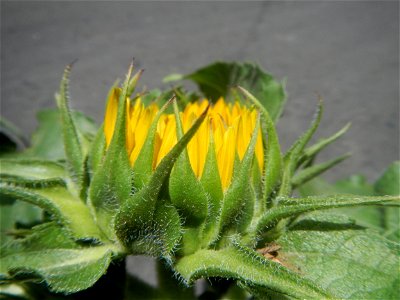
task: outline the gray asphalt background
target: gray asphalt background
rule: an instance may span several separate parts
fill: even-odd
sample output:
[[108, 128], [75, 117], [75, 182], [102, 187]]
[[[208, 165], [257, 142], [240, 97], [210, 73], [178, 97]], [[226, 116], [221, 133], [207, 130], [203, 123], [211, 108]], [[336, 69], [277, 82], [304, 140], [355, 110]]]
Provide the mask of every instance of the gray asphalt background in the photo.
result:
[[[325, 114], [316, 138], [332, 134], [350, 121], [353, 125], [349, 133], [320, 156], [325, 159], [351, 151], [354, 156], [327, 174], [328, 179], [333, 180], [355, 173], [365, 174], [369, 180], [375, 180], [389, 163], [399, 158], [399, 2], [395, 1], [253, 2], [119, 2], [115, 1], [65, 2], [39, 2], [1, 1], [1, 115], [19, 126], [28, 137], [36, 126], [35, 113], [40, 109], [54, 107], [53, 95], [57, 89], [64, 66], [75, 59], [80, 59], [73, 68], [71, 90], [73, 108], [81, 110], [101, 123], [107, 91], [117, 77], [123, 77], [132, 56], [136, 57], [136, 66], [146, 70], [140, 83], [150, 88], [162, 88], [161, 79], [172, 72], [187, 73], [216, 60], [254, 61], [279, 79], [287, 78], [288, 102], [283, 116], [278, 125], [278, 130], [285, 149], [308, 127], [317, 102], [316, 91], [325, 99]], [[155, 282], [151, 260], [134, 260], [128, 265], [136, 273]]]

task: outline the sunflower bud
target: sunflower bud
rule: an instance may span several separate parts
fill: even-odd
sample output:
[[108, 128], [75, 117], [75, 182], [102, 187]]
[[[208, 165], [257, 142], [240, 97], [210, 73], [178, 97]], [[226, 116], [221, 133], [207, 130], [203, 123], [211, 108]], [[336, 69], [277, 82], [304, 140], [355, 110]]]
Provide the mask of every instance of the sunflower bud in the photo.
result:
[[[132, 172], [131, 194], [122, 201], [122, 205], [116, 220], [117, 234], [130, 249], [133, 240], [147, 240], [160, 224], [154, 224], [154, 213], [160, 204], [171, 205], [179, 215], [179, 224], [183, 226], [183, 253], [190, 253], [202, 246], [206, 246], [216, 241], [222, 232], [231, 227], [239, 228], [250, 222], [254, 200], [254, 190], [252, 178], [253, 173], [261, 174], [264, 164], [264, 148], [257, 110], [243, 105], [238, 102], [228, 103], [221, 97], [214, 105], [205, 99], [190, 103], [180, 112], [175, 102], [173, 113], [164, 113], [168, 104], [160, 108], [155, 101], [146, 107], [139, 97], [132, 99], [128, 97], [121, 98], [122, 90], [114, 86], [109, 94], [103, 128], [104, 132], [106, 152], [111, 150], [117, 126], [119, 106], [124, 110], [125, 154], [129, 161], [129, 167]], [[193, 127], [197, 127], [184, 144], [183, 141]], [[172, 156], [172, 150], [178, 146], [182, 149]]]

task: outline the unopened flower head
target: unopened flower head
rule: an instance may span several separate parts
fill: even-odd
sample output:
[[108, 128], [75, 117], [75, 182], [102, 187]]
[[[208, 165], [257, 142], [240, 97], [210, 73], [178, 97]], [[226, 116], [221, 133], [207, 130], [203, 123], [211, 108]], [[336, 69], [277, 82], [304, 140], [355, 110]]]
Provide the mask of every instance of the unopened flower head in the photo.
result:
[[[228, 103], [221, 97], [215, 104], [211, 104], [207, 99], [187, 104], [180, 115], [183, 130], [185, 134], [209, 105], [206, 118], [187, 146], [187, 151], [191, 166], [195, 175], [200, 179], [203, 173], [207, 155], [211, 145], [216, 155], [222, 187], [226, 189], [230, 184], [236, 159], [242, 160], [248, 146], [257, 121], [257, 110], [242, 105], [238, 102]], [[146, 107], [138, 97], [135, 101], [127, 98], [126, 137], [126, 145], [131, 165], [133, 166], [148, 135], [149, 129], [159, 109], [155, 102]], [[164, 113], [158, 120], [154, 146], [153, 169], [159, 164], [177, 142], [177, 121], [175, 115]], [[121, 89], [115, 88], [111, 93], [108, 101], [105, 118], [104, 129], [107, 147], [110, 143], [113, 135], [117, 115], [118, 101]], [[261, 131], [258, 131], [255, 152], [258, 168], [262, 171], [264, 163], [264, 151]]]

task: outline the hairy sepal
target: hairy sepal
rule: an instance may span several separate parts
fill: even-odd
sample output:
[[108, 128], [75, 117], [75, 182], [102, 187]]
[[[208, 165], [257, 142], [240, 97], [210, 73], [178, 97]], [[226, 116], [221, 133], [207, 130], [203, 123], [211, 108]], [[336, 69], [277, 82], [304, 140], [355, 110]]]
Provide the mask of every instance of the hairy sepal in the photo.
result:
[[[169, 194], [171, 198], [171, 201], [181, 214], [186, 226], [191, 227], [199, 227], [204, 221], [207, 214], [207, 204], [208, 200], [202, 185], [201, 184], [194, 173], [189, 160], [187, 149], [184, 149], [177, 160], [171, 172], [169, 183]], [[177, 105], [174, 102], [174, 111], [177, 122], [177, 135], [179, 139], [183, 136], [183, 130]]]
[[115, 232], [119, 239], [128, 251], [136, 251], [132, 248], [132, 244], [144, 239], [143, 233], [146, 233], [146, 229], [153, 223], [154, 213], [157, 201], [160, 199], [160, 191], [166, 180], [170, 174], [173, 167], [180, 154], [185, 148], [188, 143], [200, 126], [204, 119], [207, 111], [205, 111], [197, 120], [193, 126], [188, 131], [162, 160], [155, 170], [148, 183], [140, 190], [136, 193], [132, 195], [123, 203], [116, 216], [115, 221]]
[[131, 64], [119, 98], [117, 117], [114, 132], [109, 146], [107, 150], [102, 164], [98, 166], [95, 172], [90, 186], [89, 193], [90, 204], [92, 208], [98, 225], [111, 240], [116, 240], [113, 229], [114, 217], [122, 203], [126, 201], [130, 196], [132, 185], [132, 173], [128, 155], [125, 144], [126, 144], [126, 106], [128, 85], [131, 75], [133, 66]]
[[68, 89], [69, 81], [69, 77], [72, 65], [72, 64], [66, 67], [61, 81], [59, 94], [56, 95], [56, 100], [61, 116], [61, 123], [64, 142], [64, 149], [67, 160], [68, 167], [71, 177], [80, 190], [86, 188], [84, 185], [85, 177], [86, 176], [84, 166], [84, 156], [82, 146], [77, 128], [76, 126], [69, 107], [69, 93]]
[[90, 149], [88, 160], [89, 174], [92, 179], [94, 175], [98, 170], [98, 168], [102, 165], [106, 150], [106, 141], [104, 133], [104, 123], [99, 129], [96, 135], [92, 144], [91, 151]]
[[298, 139], [284, 156], [284, 160], [282, 180], [277, 197], [283, 197], [291, 195], [292, 189], [291, 181], [297, 167], [303, 151], [306, 145], [309, 141], [317, 129], [322, 117], [323, 110], [322, 101], [320, 101], [317, 110], [316, 115], [311, 125], [307, 131]]
[[207, 247], [211, 242], [217, 238], [218, 234], [218, 218], [220, 214], [220, 210], [223, 197], [223, 191], [219, 174], [218, 167], [217, 159], [215, 150], [215, 146], [212, 133], [210, 136], [210, 142], [208, 151], [202, 176], [200, 180], [203, 187], [207, 194], [208, 202], [208, 212], [204, 229], [202, 241], [203, 245]]
[[269, 209], [260, 219], [256, 227], [256, 232], [261, 234], [275, 226], [280, 221], [287, 218], [291, 218], [307, 212], [318, 210], [323, 210], [333, 208], [369, 205], [391, 205], [400, 206], [400, 196], [372, 196], [370, 197], [366, 196], [344, 195], [331, 195], [329, 196], [316, 196], [304, 198], [281, 198], [279, 202], [279, 206]]
[[341, 129], [330, 137], [319, 140], [318, 142], [304, 149], [302, 156], [298, 162], [298, 166], [303, 163], [306, 167], [307, 166], [312, 162], [319, 152], [338, 139], [350, 129], [351, 123], [348, 123]]

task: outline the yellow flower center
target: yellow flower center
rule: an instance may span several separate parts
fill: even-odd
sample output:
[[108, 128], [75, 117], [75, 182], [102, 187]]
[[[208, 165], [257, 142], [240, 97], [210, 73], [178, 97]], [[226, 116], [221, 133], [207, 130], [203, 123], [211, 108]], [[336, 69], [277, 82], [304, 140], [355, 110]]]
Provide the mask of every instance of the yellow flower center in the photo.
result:
[[[226, 103], [221, 97], [215, 104], [210, 106], [205, 120], [187, 146], [187, 150], [191, 166], [196, 176], [201, 178], [210, 146], [210, 138], [212, 134], [221, 182], [224, 189], [228, 187], [231, 181], [236, 154], [241, 161], [248, 146], [257, 121], [257, 111], [241, 105], [237, 102], [233, 103]], [[147, 137], [149, 129], [160, 107], [154, 103], [146, 107], [139, 98], [133, 103], [127, 98], [126, 145], [131, 165], [133, 166]], [[162, 114], [158, 122], [155, 140], [153, 163], [154, 169], [177, 142], [177, 136], [176, 119], [174, 114]], [[117, 114], [118, 98], [121, 90], [115, 88], [112, 92], [108, 101], [104, 125], [104, 130], [107, 147], [110, 143], [114, 130]], [[189, 129], [210, 103], [205, 99], [200, 102], [189, 103], [180, 114], [184, 134]], [[264, 162], [263, 154], [262, 135], [259, 129], [256, 143], [255, 152], [258, 166], [262, 171]]]

